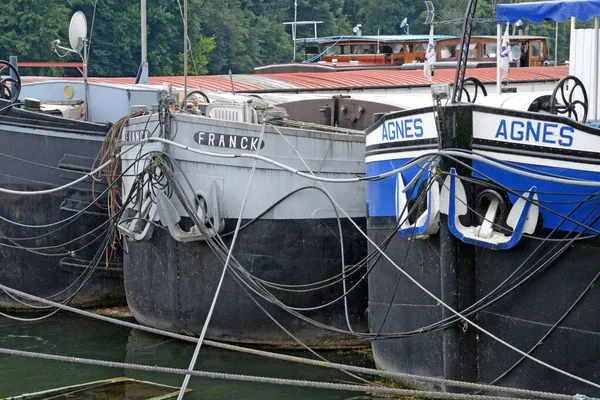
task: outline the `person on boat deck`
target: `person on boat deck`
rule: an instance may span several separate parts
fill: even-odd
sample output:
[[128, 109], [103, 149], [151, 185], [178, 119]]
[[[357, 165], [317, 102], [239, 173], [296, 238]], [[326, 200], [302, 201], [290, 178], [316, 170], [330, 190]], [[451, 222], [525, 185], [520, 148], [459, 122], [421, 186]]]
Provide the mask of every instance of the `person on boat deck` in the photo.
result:
[[529, 60], [528, 47], [527, 43], [526, 43], [521, 44], [521, 46], [520, 67], [528, 67], [529, 65]]

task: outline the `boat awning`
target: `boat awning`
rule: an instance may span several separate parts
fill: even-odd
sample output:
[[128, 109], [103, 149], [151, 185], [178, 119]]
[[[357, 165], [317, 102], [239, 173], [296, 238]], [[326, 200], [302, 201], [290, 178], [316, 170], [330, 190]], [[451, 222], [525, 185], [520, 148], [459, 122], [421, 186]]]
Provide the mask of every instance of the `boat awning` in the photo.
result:
[[511, 23], [515, 23], [521, 19], [526, 19], [534, 24], [549, 19], [562, 22], [574, 16], [581, 21], [587, 21], [596, 16], [600, 16], [600, 0], [555, 0], [553, 1], [548, 1], [521, 3], [505, 4], [496, 4], [497, 16], [499, 20], [507, 20]]

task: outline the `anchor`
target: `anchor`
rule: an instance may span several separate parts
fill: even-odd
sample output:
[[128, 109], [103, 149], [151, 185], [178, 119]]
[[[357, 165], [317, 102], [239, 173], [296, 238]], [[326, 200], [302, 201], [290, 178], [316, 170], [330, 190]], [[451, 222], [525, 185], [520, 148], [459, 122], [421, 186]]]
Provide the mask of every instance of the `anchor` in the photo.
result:
[[[166, 195], [162, 189], [156, 191], [156, 196], [157, 210], [161, 223], [167, 227], [172, 237], [176, 240], [182, 242], [188, 242], [206, 240], [217, 235], [224, 227], [224, 220], [222, 216], [223, 203], [217, 183], [213, 180], [211, 188], [213, 227], [205, 229], [206, 234], [195, 226], [188, 231], [183, 230], [179, 225], [181, 217], [176, 207], [171, 199]], [[200, 204], [196, 210], [197, 216], [201, 222], [207, 222], [206, 210]], [[178, 197], [183, 194], [177, 193]]]
[[449, 176], [445, 179], [440, 198], [440, 211], [448, 216], [448, 223], [451, 233], [457, 238], [466, 243], [495, 250], [505, 250], [514, 247], [519, 241], [523, 233], [530, 234], [534, 232], [539, 216], [539, 208], [536, 203], [538, 199], [535, 186], [533, 186], [517, 200], [508, 215], [506, 222], [513, 230], [512, 235], [507, 235], [493, 230], [493, 223], [500, 203], [495, 198], [491, 201], [481, 225], [477, 226], [463, 226], [458, 217], [467, 213], [467, 196], [463, 185], [460, 179], [456, 177], [456, 168], [451, 168]]
[[[157, 208], [153, 201], [148, 189], [143, 189], [139, 203], [139, 207], [137, 211], [135, 208], [128, 208], [128, 210], [122, 214], [117, 225], [119, 231], [130, 239], [136, 241], [149, 240], [153, 232], [154, 225], [153, 221], [156, 219], [157, 213]], [[131, 213], [135, 210], [135, 214], [132, 218]], [[141, 185], [144, 187], [147, 185]]]
[[398, 234], [403, 237], [411, 237], [422, 238], [437, 233], [439, 226], [440, 196], [439, 183], [433, 178], [430, 171], [430, 179], [434, 179], [429, 186], [427, 193], [427, 208], [416, 220], [414, 224], [410, 224], [408, 217], [408, 203], [405, 191], [405, 185], [401, 174], [397, 174], [396, 197], [396, 215], [398, 220], [402, 222], [398, 230]]
[[120, 232], [129, 238], [136, 241], [149, 240], [153, 232], [154, 225], [153, 221], [156, 217], [157, 213], [157, 209], [150, 196], [148, 196], [144, 201], [141, 208], [134, 217], [127, 217], [127, 213], [123, 213], [120, 218], [117, 227]]

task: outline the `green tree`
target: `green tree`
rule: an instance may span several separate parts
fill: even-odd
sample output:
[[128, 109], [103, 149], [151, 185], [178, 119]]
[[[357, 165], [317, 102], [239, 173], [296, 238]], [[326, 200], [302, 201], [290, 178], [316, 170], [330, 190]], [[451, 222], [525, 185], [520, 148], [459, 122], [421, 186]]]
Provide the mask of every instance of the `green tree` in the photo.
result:
[[252, 62], [253, 66], [258, 66], [288, 62], [293, 58], [293, 44], [290, 35], [286, 32], [285, 27], [281, 21], [271, 19], [266, 16], [261, 16], [256, 19], [256, 22], [250, 30], [250, 34], [253, 52], [252, 53]]
[[249, 33], [253, 14], [249, 8], [251, 3], [245, 0], [202, 0], [199, 5], [205, 13], [202, 28], [202, 34], [206, 37], [214, 37], [215, 45], [215, 51], [211, 52], [208, 57], [209, 62], [207, 67], [210, 74], [225, 73], [230, 69], [234, 74], [252, 71], [252, 49], [249, 48], [248, 43], [250, 38]]
[[[72, 12], [82, 10], [88, 19], [88, 26], [90, 30], [93, 18], [93, 30], [89, 35], [90, 41], [89, 74], [95, 76], [135, 76], [139, 65], [141, 56], [140, 43], [140, 25], [139, 2], [123, 2], [116, 0], [98, 0], [95, 17], [93, 17], [94, 0], [79, 1], [73, 5]], [[67, 35], [66, 30], [63, 35]]]
[[[2, 0], [0, 4], [0, 59], [7, 60], [12, 55], [17, 56], [20, 61], [62, 61], [53, 52], [51, 44], [52, 40], [66, 37], [71, 10], [71, 5], [69, 1], [59, 0], [34, 1], [20, 0]], [[20, 71], [25, 74], [36, 74], [59, 75], [63, 73], [62, 69], [50, 68], [31, 70], [27, 69]], [[64, 43], [69, 43], [65, 39]]]

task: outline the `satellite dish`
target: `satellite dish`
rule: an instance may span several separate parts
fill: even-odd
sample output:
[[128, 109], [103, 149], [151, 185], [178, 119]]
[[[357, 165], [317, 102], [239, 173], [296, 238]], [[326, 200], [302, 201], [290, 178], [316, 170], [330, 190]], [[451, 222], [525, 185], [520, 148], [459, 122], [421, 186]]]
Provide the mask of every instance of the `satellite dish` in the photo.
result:
[[353, 28], [353, 33], [357, 34], [356, 33], [358, 32], [358, 28], [356, 27]]
[[408, 21], [406, 16], [402, 21], [400, 25], [400, 28], [404, 28], [406, 25]]
[[513, 60], [519, 60], [521, 56], [521, 50], [519, 46], [517, 45], [516, 45], [511, 48], [511, 51]]
[[80, 38], [86, 39], [87, 35], [87, 21], [85, 16], [82, 11], [77, 11], [72, 17], [70, 22], [69, 33], [69, 41], [72, 49], [78, 52], [81, 52]]

